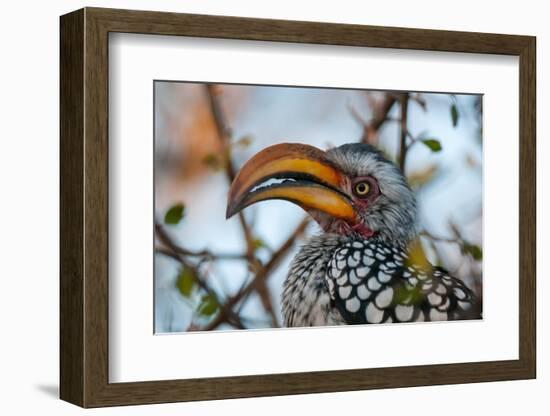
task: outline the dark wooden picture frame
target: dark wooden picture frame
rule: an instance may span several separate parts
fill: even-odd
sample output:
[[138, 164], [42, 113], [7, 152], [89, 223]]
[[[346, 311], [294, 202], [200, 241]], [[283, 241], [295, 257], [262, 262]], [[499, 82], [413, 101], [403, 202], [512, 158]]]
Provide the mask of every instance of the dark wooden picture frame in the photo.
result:
[[[63, 400], [85, 407], [90, 407], [340, 391], [536, 378], [535, 287], [536, 220], [535, 77], [535, 37], [523, 36], [333, 24], [109, 9], [85, 8], [61, 17], [60, 82], [61, 186], [60, 307], [60, 395]], [[114, 32], [285, 42], [510, 55], [518, 56], [520, 69], [519, 133], [520, 177], [519, 360], [347, 370], [127, 383], [109, 383], [108, 370], [108, 105], [108, 34]]]

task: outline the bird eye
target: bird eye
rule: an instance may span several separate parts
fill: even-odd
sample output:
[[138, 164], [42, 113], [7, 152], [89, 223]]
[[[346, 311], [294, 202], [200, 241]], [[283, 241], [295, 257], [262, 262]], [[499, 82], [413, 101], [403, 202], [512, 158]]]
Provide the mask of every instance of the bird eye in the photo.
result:
[[359, 183], [355, 184], [354, 189], [355, 194], [361, 197], [367, 196], [370, 190], [370, 186], [368, 182], [357, 182]]

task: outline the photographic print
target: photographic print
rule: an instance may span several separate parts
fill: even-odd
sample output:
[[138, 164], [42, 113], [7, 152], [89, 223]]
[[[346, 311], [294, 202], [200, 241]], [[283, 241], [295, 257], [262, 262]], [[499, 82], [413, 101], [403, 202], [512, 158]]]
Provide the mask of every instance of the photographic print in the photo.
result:
[[373, 324], [414, 323], [482, 319], [483, 205], [483, 177], [482, 94], [412, 92], [311, 87], [199, 83], [159, 80], [154, 82], [154, 170], [155, 178], [154, 313], [155, 333]]

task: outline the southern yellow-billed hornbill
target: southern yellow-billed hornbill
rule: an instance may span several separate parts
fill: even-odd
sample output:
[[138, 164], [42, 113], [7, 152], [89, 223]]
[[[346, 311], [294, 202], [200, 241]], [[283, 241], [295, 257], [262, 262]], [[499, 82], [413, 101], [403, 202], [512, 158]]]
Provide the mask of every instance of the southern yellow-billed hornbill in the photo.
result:
[[365, 144], [347, 144], [325, 152], [309, 145], [284, 143], [272, 146], [258, 153], [242, 167], [231, 186], [227, 210], [228, 218], [251, 204], [268, 199], [286, 199], [302, 207], [318, 222], [324, 233], [314, 237], [300, 250], [294, 259], [285, 282], [282, 298], [282, 307], [286, 326], [300, 326], [450, 320], [480, 317], [473, 293], [464, 283], [448, 274], [444, 269], [431, 266], [424, 257], [418, 255], [415, 196], [398, 168], [373, 147]]

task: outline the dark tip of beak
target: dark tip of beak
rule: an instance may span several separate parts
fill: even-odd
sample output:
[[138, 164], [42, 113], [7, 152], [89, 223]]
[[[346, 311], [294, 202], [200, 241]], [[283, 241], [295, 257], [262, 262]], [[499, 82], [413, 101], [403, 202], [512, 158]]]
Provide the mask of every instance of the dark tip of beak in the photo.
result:
[[235, 210], [233, 206], [232, 205], [234, 204], [231, 204], [227, 206], [226, 213], [226, 219], [228, 219], [232, 217], [235, 214]]
[[243, 207], [243, 199], [245, 199], [241, 196], [240, 198], [236, 200], [232, 200], [228, 201], [225, 214], [227, 220], [239, 213]]

